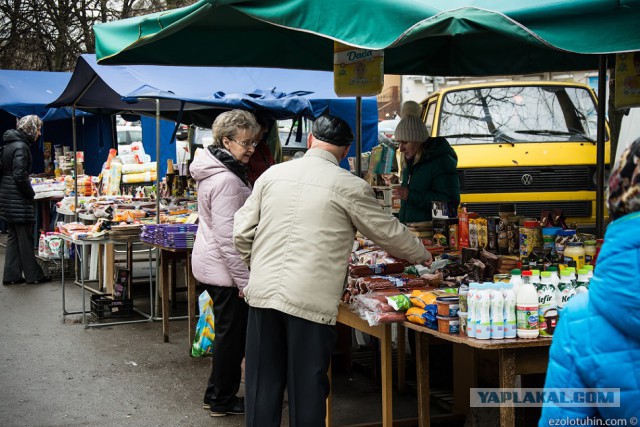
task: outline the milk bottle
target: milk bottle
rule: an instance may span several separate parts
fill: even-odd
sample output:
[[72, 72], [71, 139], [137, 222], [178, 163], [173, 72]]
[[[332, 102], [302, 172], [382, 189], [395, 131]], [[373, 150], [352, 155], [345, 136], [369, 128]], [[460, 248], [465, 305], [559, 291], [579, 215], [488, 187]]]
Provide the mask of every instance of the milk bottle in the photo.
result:
[[521, 271], [520, 269], [515, 269], [511, 270], [511, 277], [510, 281], [513, 285], [513, 291], [516, 296], [522, 284]]
[[576, 294], [584, 293], [588, 293], [589, 288], [588, 290], [589, 280], [588, 275], [589, 271], [588, 270], [583, 268], [578, 270], [578, 278], [576, 282], [576, 285], [575, 290]]
[[548, 271], [545, 271], [541, 273], [542, 278], [541, 283], [537, 286], [537, 290], [539, 306], [538, 311], [540, 336], [552, 336], [555, 329], [558, 318], [556, 303], [556, 290], [552, 278], [552, 273]]
[[475, 337], [476, 322], [477, 320], [475, 312], [475, 297], [478, 290], [479, 283], [473, 282], [469, 284], [469, 290], [467, 296], [467, 309], [468, 313], [467, 330], [467, 336], [471, 337]]
[[534, 270], [531, 270], [532, 275], [531, 276], [531, 283], [537, 290], [537, 288], [540, 283], [540, 270], [532, 269]]
[[517, 295], [516, 306], [517, 335], [521, 338], [537, 338], [539, 334], [538, 323], [538, 298], [537, 291], [531, 283], [531, 271], [522, 271], [523, 284]]
[[513, 283], [508, 283], [503, 285], [502, 291], [504, 300], [503, 308], [504, 326], [504, 338], [516, 338], [516, 296], [513, 290]]
[[478, 286], [475, 298], [475, 312], [474, 317], [476, 320], [476, 328], [475, 335], [476, 339], [490, 339], [491, 337], [490, 296], [491, 291], [489, 288], [490, 283], [483, 283]]
[[568, 269], [564, 269], [561, 273], [561, 280], [557, 290], [556, 291], [556, 301], [557, 307], [560, 312], [564, 307], [570, 298], [575, 294], [575, 290], [572, 278], [573, 273]]
[[560, 277], [558, 271], [558, 267], [554, 266], [548, 266], [547, 271], [551, 272], [551, 278], [555, 288], [557, 289], [558, 286], [560, 281]]
[[505, 337], [504, 322], [504, 299], [501, 287], [501, 283], [491, 283], [490, 298], [490, 319], [491, 317], [490, 335], [491, 339], [502, 339]]

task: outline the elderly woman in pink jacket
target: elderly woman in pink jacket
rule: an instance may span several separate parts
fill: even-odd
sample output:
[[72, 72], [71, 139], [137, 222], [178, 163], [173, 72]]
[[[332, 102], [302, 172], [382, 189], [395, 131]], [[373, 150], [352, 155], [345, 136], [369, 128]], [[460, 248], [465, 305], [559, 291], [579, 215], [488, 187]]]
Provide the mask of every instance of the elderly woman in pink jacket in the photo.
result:
[[246, 165], [254, 151], [260, 127], [251, 113], [241, 110], [232, 110], [221, 114], [213, 122], [213, 143], [196, 156], [190, 167], [190, 173], [197, 183], [199, 224], [192, 255], [193, 274], [209, 293], [212, 298], [215, 323], [215, 343], [212, 361], [212, 368], [204, 399], [204, 408], [210, 410], [213, 417], [244, 413], [244, 400], [236, 396], [241, 382], [241, 364], [244, 357], [248, 307], [243, 298], [243, 290], [248, 281], [249, 271], [233, 244], [232, 238], [234, 214], [244, 203], [251, 193]]

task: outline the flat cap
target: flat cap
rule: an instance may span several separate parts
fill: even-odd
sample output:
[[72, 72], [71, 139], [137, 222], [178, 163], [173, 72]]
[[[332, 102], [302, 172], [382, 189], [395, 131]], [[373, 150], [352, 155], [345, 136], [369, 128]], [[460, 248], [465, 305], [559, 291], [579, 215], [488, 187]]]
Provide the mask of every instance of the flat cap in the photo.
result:
[[322, 115], [316, 119], [313, 125], [312, 132], [313, 136], [318, 140], [340, 146], [347, 146], [355, 139], [348, 123], [339, 117], [328, 115]]

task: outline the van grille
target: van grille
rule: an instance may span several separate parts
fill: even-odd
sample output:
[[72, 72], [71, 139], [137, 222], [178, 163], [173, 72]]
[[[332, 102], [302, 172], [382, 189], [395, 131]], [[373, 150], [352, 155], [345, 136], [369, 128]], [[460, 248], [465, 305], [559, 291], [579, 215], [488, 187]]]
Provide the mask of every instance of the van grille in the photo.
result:
[[[550, 211], [556, 209], [562, 209], [563, 213], [565, 217], [592, 217], [592, 203], [589, 201], [573, 201], [569, 202], [549, 201], [547, 202], [520, 202], [516, 203], [516, 212], [518, 216], [533, 217], [540, 217], [542, 210]], [[468, 211], [478, 213], [482, 216], [496, 216], [499, 212], [500, 203], [464, 203]]]
[[[593, 181], [594, 168], [587, 166], [558, 166], [554, 167], [528, 167], [506, 168], [485, 168], [459, 169], [461, 193], [529, 192], [570, 191], [596, 190]], [[529, 185], [524, 184], [529, 181]]]

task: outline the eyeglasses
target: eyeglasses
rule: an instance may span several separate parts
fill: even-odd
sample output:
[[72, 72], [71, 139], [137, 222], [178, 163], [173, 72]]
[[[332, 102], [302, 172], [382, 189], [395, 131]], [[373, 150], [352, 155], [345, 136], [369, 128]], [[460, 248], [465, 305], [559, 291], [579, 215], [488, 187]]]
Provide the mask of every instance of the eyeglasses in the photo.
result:
[[228, 138], [229, 139], [234, 142], [235, 142], [242, 147], [246, 149], [250, 148], [251, 147], [255, 148], [258, 144], [258, 142], [254, 141], [238, 141], [234, 139]]

